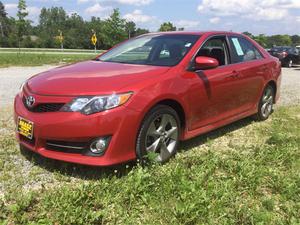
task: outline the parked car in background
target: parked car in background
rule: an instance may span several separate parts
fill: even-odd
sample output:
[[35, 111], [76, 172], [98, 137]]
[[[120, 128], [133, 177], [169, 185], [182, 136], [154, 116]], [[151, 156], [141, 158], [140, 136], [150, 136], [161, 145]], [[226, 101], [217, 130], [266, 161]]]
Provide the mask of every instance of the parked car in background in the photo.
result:
[[283, 46], [275, 46], [269, 50], [269, 53], [273, 56], [279, 58], [282, 64], [282, 66], [289, 67], [289, 68], [293, 66], [293, 64], [297, 64], [300, 63], [300, 51], [297, 47]]
[[49, 158], [70, 162], [98, 166], [107, 166], [137, 159], [144, 159], [149, 154], [157, 161], [162, 163], [168, 161], [176, 152], [180, 140], [186, 140], [246, 117], [254, 115], [257, 120], [267, 120], [273, 111], [273, 104], [278, 100], [281, 77], [281, 66], [278, 59], [270, 56], [262, 47], [248, 37], [237, 33], [227, 32], [167, 32], [143, 35], [126, 41], [93, 60], [64, 66], [39, 74], [27, 80], [16, 97], [14, 107], [14, 117], [17, 127], [17, 138], [22, 148], [28, 149]]

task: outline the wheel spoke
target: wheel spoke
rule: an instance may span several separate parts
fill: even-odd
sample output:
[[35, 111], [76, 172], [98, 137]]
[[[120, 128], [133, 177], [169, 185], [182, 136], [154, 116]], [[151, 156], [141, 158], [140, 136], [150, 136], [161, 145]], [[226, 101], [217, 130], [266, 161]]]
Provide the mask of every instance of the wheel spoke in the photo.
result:
[[153, 142], [150, 146], [146, 148], [147, 152], [156, 152], [156, 150], [157, 150], [160, 143], [160, 138], [159, 138]]
[[168, 158], [169, 158], [171, 154], [168, 149], [165, 143], [162, 143], [161, 145], [159, 158], [160, 158], [161, 161], [163, 161]]
[[155, 124], [156, 123], [152, 122], [148, 130], [147, 135], [148, 136], [156, 137], [160, 136], [160, 134], [158, 130], [156, 129]]
[[165, 131], [165, 129], [167, 125], [169, 122], [169, 116], [165, 114], [163, 115], [162, 115], [161, 119], [161, 123], [159, 129], [159, 130], [164, 131]]
[[263, 99], [265, 103], [265, 101], [267, 101], [271, 96], [272, 98], [272, 94], [270, 89], [267, 89], [265, 92]]
[[261, 110], [261, 111], [265, 117], [266, 115], [266, 111], [268, 103], [267, 102], [263, 104]]
[[273, 97], [271, 96], [269, 96], [266, 101], [268, 103], [272, 103], [273, 101]]
[[168, 138], [172, 138], [170, 139], [176, 140], [177, 138], [177, 127], [172, 127], [171, 129], [166, 132], [166, 137]]

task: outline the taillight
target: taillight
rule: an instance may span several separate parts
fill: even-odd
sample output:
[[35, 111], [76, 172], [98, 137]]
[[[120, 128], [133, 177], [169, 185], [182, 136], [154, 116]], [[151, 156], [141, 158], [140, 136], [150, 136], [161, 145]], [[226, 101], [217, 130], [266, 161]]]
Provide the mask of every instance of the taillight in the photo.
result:
[[285, 57], [289, 54], [287, 52], [283, 52], [280, 54], [284, 57]]

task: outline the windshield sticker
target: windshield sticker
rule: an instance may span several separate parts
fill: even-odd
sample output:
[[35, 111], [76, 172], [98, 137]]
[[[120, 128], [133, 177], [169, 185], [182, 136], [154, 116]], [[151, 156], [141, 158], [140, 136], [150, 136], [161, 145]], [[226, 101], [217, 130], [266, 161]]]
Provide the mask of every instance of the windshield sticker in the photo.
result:
[[186, 43], [185, 46], [187, 48], [188, 48], [193, 44], [191, 43]]
[[239, 56], [243, 56], [244, 54], [244, 53], [239, 42], [237, 38], [232, 38], [232, 41], [235, 47], [236, 51], [238, 55]]

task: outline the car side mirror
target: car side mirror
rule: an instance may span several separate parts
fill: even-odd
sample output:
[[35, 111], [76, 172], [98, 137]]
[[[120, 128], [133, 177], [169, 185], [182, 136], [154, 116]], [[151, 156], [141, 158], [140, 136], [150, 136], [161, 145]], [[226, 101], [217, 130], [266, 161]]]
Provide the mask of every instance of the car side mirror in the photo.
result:
[[202, 56], [198, 56], [197, 58], [196, 56], [195, 63], [195, 68], [196, 70], [200, 70], [213, 69], [218, 67], [219, 65], [219, 61], [214, 58]]

